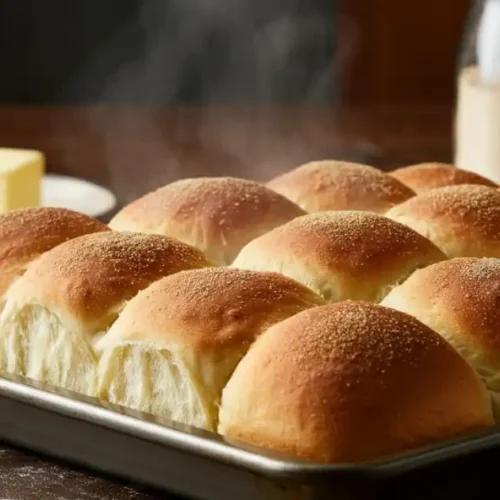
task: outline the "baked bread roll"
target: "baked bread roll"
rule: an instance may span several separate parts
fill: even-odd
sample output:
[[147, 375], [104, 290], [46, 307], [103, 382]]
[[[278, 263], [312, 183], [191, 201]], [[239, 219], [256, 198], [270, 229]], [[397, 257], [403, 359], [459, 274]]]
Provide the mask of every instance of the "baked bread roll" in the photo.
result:
[[13, 281], [23, 274], [30, 263], [45, 252], [66, 241], [82, 235], [109, 230], [106, 225], [90, 217], [73, 211], [60, 208], [41, 207], [39, 208], [28, 208], [14, 211], [0, 215], [0, 311], [4, 304], [3, 296]]
[[255, 339], [275, 323], [303, 310], [324, 303], [321, 299], [303, 286], [279, 274], [247, 271], [225, 268], [214, 268], [182, 272], [156, 282], [131, 300], [107, 334], [100, 340], [96, 347], [101, 354], [98, 379], [99, 398], [210, 430], [216, 430], [218, 406], [222, 390], [234, 369]]
[[421, 193], [432, 189], [455, 185], [472, 184], [483, 185], [493, 187], [498, 187], [495, 183], [488, 179], [478, 174], [462, 169], [458, 168], [453, 165], [436, 162], [429, 162], [403, 167], [388, 173], [417, 193]]
[[83, 236], [64, 243], [44, 254], [32, 264], [23, 276], [10, 287], [6, 295], [6, 303], [0, 319], [0, 369], [86, 394], [95, 394], [95, 372], [96, 358], [92, 344], [109, 328], [125, 305], [136, 293], [158, 279], [182, 270], [207, 266], [208, 262], [201, 252], [180, 242], [163, 236], [120, 233], [110, 231]]
[[254, 240], [244, 247], [232, 265], [238, 268], [280, 272], [298, 281], [311, 289], [328, 301], [339, 301], [347, 299], [356, 299], [379, 302], [392, 287], [406, 279], [414, 270], [444, 259], [444, 255], [433, 243], [407, 227], [384, 217], [370, 212], [339, 211], [311, 214], [298, 218]]
[[308, 212], [316, 212], [336, 210], [357, 210], [370, 211], [382, 214], [386, 212], [389, 208], [410, 198], [415, 194], [412, 190], [394, 178], [375, 168], [365, 165], [339, 161], [326, 160], [307, 163], [266, 183], [268, 187], [288, 198]]
[[392, 290], [382, 303], [387, 306], [411, 314], [439, 333], [455, 347], [472, 365], [483, 380], [493, 398], [497, 421], [500, 416], [500, 260], [493, 258], [458, 258], [430, 266], [413, 274], [404, 284]]
[[317, 462], [352, 463], [368, 461], [492, 426], [493, 420], [489, 395], [469, 364], [440, 336], [410, 316], [380, 306], [359, 302], [344, 302], [315, 308], [298, 314], [274, 326], [258, 339], [236, 369], [223, 392], [219, 418], [219, 432], [231, 439], [236, 439]]
[[386, 216], [407, 225], [432, 241], [449, 257], [500, 257], [500, 191], [490, 187], [475, 185], [461, 185], [435, 189], [421, 194], [391, 209]]
[[163, 187], [133, 202], [121, 210], [110, 222], [111, 229], [162, 234], [176, 238], [200, 249], [217, 264], [224, 265], [231, 263], [238, 252], [248, 241], [304, 213], [298, 206], [262, 185], [252, 181], [227, 177], [183, 179]]

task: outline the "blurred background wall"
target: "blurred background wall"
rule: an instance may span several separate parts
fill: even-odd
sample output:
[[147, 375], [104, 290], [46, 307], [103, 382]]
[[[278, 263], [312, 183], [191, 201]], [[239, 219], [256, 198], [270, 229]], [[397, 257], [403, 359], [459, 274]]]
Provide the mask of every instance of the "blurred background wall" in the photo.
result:
[[75, 103], [109, 102], [162, 104], [177, 103], [264, 103], [333, 102], [337, 95], [337, 79], [335, 70], [336, 0], [275, 0], [264, 2], [249, 0], [88, 0], [81, 1], [54, 0], [0, 0], [0, 102], [44, 103], [48, 102]]
[[349, 67], [343, 74], [342, 87], [344, 100], [350, 103], [397, 103], [406, 102], [451, 104], [454, 99], [455, 75], [458, 51], [468, 12], [475, 0], [342, 0], [340, 7], [345, 17], [352, 20], [356, 32], [354, 54], [349, 63]]
[[73, 2], [66, 0], [0, 0], [0, 103], [92, 103], [101, 102], [167, 104], [287, 104], [308, 103], [331, 104], [342, 102], [361, 104], [409, 102], [452, 102], [457, 51], [470, 0], [275, 0], [264, 2], [249, 0], [91, 0]]

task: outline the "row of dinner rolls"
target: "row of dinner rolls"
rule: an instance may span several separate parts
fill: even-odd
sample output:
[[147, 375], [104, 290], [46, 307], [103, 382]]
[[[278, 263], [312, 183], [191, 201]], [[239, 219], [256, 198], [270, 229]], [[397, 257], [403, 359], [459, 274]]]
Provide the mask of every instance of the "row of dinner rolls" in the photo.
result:
[[[78, 213], [53, 208], [30, 209], [0, 216], [0, 269], [4, 270], [0, 324], [0, 369], [209, 430], [308, 459], [330, 462], [365, 461], [493, 425], [491, 396], [500, 390], [495, 355], [495, 294], [500, 288], [500, 269], [495, 258], [500, 251], [494, 228], [500, 201], [496, 187], [464, 171], [455, 176], [450, 166], [438, 164], [413, 166], [407, 181], [397, 171], [389, 175], [367, 166], [337, 162], [316, 162], [290, 172], [281, 191], [279, 177], [267, 185], [236, 178], [203, 178], [178, 181], [149, 194], [121, 210], [107, 226]], [[468, 274], [470, 292], [460, 295], [461, 272]], [[488, 300], [479, 300], [474, 290], [488, 295]], [[476, 315], [467, 311], [482, 305]]]

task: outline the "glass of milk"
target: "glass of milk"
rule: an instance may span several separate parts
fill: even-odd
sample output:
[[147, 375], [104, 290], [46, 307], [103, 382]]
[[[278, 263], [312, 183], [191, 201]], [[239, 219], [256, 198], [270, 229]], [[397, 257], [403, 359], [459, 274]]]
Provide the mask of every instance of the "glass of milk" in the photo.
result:
[[458, 78], [458, 88], [455, 127], [455, 165], [474, 171], [500, 184], [500, 0], [476, 0], [469, 19], [460, 56]]

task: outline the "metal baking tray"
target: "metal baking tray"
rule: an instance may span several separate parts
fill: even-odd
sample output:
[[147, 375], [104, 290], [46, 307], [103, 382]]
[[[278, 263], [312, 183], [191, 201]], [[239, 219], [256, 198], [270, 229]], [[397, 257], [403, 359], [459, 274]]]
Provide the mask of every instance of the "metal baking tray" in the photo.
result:
[[297, 461], [292, 458], [236, 442], [231, 442], [218, 435], [147, 415], [15, 376], [0, 377], [0, 440], [163, 491], [206, 500], [296, 500], [377, 498], [379, 494], [397, 493], [406, 498], [445, 498], [468, 493], [477, 495], [479, 487], [495, 486], [500, 450], [500, 432], [496, 430], [384, 460], [362, 465], [331, 466]]

